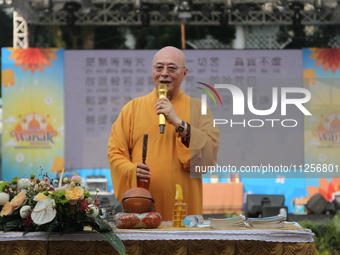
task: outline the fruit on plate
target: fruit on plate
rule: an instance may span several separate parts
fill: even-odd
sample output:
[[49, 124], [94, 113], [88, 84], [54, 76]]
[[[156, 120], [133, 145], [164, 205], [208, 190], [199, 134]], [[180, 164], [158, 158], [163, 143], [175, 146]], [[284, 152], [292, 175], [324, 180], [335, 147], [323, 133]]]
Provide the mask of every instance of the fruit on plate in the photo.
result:
[[117, 228], [127, 229], [131, 229], [152, 228], [156, 228], [161, 224], [162, 220], [162, 218], [160, 214], [156, 212], [138, 213], [132, 213], [118, 212], [114, 217], [114, 221]]

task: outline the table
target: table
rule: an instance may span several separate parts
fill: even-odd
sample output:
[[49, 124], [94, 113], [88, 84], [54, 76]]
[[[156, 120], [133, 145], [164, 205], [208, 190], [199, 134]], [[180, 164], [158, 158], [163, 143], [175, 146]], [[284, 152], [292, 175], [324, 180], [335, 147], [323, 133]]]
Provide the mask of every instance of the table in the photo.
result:
[[[117, 230], [117, 233], [124, 243], [128, 254], [152, 254], [187, 255], [191, 254], [198, 255], [214, 254], [219, 255], [223, 254], [230, 255], [234, 255], [238, 254], [242, 255], [271, 254], [275, 255], [284, 254], [316, 254], [315, 246], [312, 238], [313, 234], [310, 229], [304, 229], [298, 226], [290, 226], [283, 229], [244, 229], [220, 230], [204, 228], [174, 228], [165, 223], [158, 228], [153, 230]], [[32, 232], [24, 236], [19, 232], [14, 232], [0, 233], [0, 251], [5, 255], [52, 255], [56, 254], [65, 255], [104, 255], [117, 254], [110, 245], [100, 234], [90, 231], [84, 231], [60, 236], [58, 233], [52, 233], [50, 240], [46, 243], [46, 233], [42, 232]]]
[[227, 212], [242, 212], [243, 209], [244, 191], [243, 183], [203, 183], [203, 214], [219, 214]]

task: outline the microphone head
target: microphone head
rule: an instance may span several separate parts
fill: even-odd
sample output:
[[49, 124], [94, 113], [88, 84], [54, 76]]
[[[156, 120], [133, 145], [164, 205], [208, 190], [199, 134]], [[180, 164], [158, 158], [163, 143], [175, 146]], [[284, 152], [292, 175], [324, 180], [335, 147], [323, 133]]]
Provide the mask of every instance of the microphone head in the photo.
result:
[[168, 88], [166, 84], [162, 83], [160, 83], [158, 87], [158, 94], [159, 96], [163, 96], [165, 97], [167, 96]]

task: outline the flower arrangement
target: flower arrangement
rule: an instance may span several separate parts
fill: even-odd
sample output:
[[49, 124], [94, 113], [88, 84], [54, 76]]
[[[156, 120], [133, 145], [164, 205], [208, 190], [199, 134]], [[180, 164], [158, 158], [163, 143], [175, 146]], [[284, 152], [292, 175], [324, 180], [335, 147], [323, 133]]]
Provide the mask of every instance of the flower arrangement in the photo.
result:
[[36, 178], [35, 174], [27, 178], [20, 179], [16, 176], [10, 181], [4, 181], [0, 182], [0, 231], [23, 231], [24, 235], [32, 231], [47, 231], [47, 240], [51, 233], [58, 231], [64, 234], [82, 230], [86, 226], [90, 227], [94, 230], [103, 235], [114, 248], [121, 254], [125, 254], [125, 247], [108, 222], [102, 219], [99, 214], [98, 203], [98, 191], [94, 199], [91, 198], [91, 194], [82, 183], [82, 179], [77, 173], [70, 178], [66, 177], [63, 180], [64, 185], [62, 187], [62, 173], [60, 180], [51, 180], [46, 173], [42, 178]]

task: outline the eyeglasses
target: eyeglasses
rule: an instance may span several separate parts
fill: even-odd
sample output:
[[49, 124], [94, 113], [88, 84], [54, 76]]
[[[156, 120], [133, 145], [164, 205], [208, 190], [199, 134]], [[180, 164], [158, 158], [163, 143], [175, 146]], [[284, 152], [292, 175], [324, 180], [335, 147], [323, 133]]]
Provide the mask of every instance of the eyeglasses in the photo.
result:
[[178, 69], [183, 68], [187, 68], [185, 67], [179, 67], [174, 65], [166, 67], [165, 67], [161, 65], [154, 65], [156, 66], [152, 66], [155, 71], [158, 72], [163, 72], [165, 68], [167, 72], [170, 73], [175, 73]]

